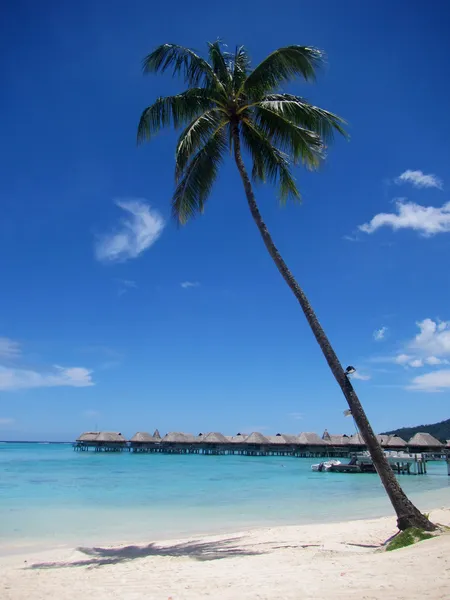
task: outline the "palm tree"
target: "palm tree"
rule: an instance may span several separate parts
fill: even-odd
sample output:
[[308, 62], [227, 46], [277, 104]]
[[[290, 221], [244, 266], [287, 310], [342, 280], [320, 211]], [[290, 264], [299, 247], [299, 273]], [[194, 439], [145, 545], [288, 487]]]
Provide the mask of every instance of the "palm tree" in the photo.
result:
[[298, 301], [333, 374], [347, 401], [352, 415], [366, 443], [375, 466], [397, 515], [398, 527], [403, 530], [413, 525], [430, 531], [435, 527], [410, 501], [401, 488], [380, 446], [347, 374], [342, 367], [306, 296], [278, 251], [261, 216], [242, 154], [242, 144], [252, 164], [252, 179], [256, 182], [271, 182], [278, 185], [281, 201], [300, 200], [300, 195], [291, 171], [291, 164], [302, 163], [310, 169], [317, 169], [324, 157], [325, 144], [331, 141], [335, 132], [345, 135], [344, 122], [340, 117], [309, 103], [302, 97], [279, 92], [279, 87], [298, 77], [312, 82], [324, 59], [322, 52], [315, 48], [294, 45], [280, 48], [269, 55], [252, 71], [247, 50], [242, 45], [233, 53], [224, 50], [220, 42], [208, 43], [208, 61], [192, 50], [175, 44], [164, 44], [158, 47], [143, 60], [144, 74], [171, 72], [184, 77], [187, 90], [174, 96], [160, 97], [142, 113], [138, 129], [138, 142], [148, 141], [161, 129], [167, 126], [183, 129], [177, 143], [175, 172], [176, 186], [172, 201], [173, 216], [182, 224], [203, 211], [227, 151], [232, 152], [241, 177], [250, 211], [267, 249], [280, 273]]

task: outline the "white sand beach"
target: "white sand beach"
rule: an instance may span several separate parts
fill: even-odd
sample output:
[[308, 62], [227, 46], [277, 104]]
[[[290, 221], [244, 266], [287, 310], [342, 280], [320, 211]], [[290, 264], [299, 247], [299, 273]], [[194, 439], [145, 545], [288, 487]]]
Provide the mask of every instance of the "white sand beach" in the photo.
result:
[[[196, 600], [206, 598], [260, 600], [340, 599], [377, 600], [450, 599], [450, 533], [394, 552], [384, 552], [382, 544], [397, 531], [392, 517], [331, 524], [267, 528], [227, 535], [166, 541], [153, 541], [147, 545], [103, 546], [77, 549], [61, 548], [37, 552], [21, 550], [0, 559], [0, 599], [5, 600], [68, 600], [92, 597], [98, 600]], [[430, 513], [434, 522], [450, 525], [450, 508], [441, 508]]]

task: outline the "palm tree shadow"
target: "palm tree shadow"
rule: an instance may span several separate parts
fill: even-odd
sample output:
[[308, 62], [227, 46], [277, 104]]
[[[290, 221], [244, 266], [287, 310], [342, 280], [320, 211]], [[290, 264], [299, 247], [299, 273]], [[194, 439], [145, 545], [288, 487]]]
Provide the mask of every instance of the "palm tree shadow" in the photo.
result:
[[34, 570], [41, 569], [52, 569], [78, 567], [86, 567], [90, 569], [108, 565], [117, 564], [151, 556], [168, 557], [187, 557], [199, 561], [211, 561], [242, 556], [252, 556], [264, 553], [240, 546], [238, 542], [241, 538], [229, 538], [221, 541], [205, 542], [188, 542], [165, 546], [160, 546], [154, 543], [143, 546], [130, 546], [110, 548], [96, 547], [78, 547], [77, 551], [85, 554], [88, 558], [80, 560], [60, 562], [35, 563], [25, 568]]

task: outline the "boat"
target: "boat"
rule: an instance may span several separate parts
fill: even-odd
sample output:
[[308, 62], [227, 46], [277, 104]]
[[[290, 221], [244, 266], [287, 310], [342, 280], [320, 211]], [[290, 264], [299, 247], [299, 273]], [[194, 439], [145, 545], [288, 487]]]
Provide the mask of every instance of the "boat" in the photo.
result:
[[311, 470], [317, 472], [328, 471], [333, 467], [339, 465], [341, 465], [341, 461], [337, 460], [329, 460], [331, 461], [322, 462], [311, 466]]

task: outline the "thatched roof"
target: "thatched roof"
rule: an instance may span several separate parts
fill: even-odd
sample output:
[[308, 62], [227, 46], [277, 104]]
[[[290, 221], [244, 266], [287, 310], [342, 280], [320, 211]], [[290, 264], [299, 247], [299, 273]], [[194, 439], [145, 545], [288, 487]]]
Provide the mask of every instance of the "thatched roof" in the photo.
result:
[[192, 443], [198, 440], [197, 438], [191, 434], [187, 434], [180, 432], [169, 432], [162, 438], [162, 442], [179, 443]]
[[290, 434], [278, 434], [275, 436], [266, 436], [269, 441], [271, 444], [282, 445], [289, 445], [298, 444], [298, 440], [297, 436]]
[[267, 437], [258, 432], [253, 432], [245, 439], [245, 443], [248, 444], [268, 444], [270, 443]]
[[327, 436], [322, 439], [327, 440], [333, 446], [346, 446], [350, 445], [350, 437], [346, 435], [340, 435], [328, 434], [328, 432], [327, 431]]
[[450, 440], [446, 440], [446, 448], [450, 448]]
[[79, 442], [88, 442], [95, 441], [97, 438], [100, 432], [84, 432], [78, 437], [76, 441]]
[[383, 438], [386, 438], [382, 445], [385, 447], [395, 447], [406, 447], [407, 444], [405, 440], [404, 440], [400, 437], [395, 435], [391, 435], [389, 436], [383, 436]]
[[343, 444], [364, 446], [365, 444], [364, 440], [361, 434], [360, 433], [356, 433], [345, 440]]
[[[395, 446], [402, 446], [406, 445], [406, 442], [397, 436], [393, 436], [384, 434], [382, 435], [376, 435], [376, 437], [381, 446], [386, 447], [390, 445]], [[389, 443], [391, 438], [395, 438], [393, 445]], [[401, 443], [404, 442], [403, 444]]]
[[153, 439], [154, 438], [158, 440], [161, 440], [161, 436], [158, 429], [156, 429], [153, 435]]
[[430, 434], [425, 432], [418, 432], [409, 440], [408, 444], [409, 446], [432, 447], [442, 447], [442, 443]]
[[130, 442], [149, 443], [154, 443], [158, 441], [155, 437], [146, 432], [137, 432], [130, 440]]
[[349, 445], [349, 436], [340, 434], [329, 434], [328, 430], [326, 428], [322, 436], [322, 439], [328, 441], [331, 445], [336, 446], [342, 446]]
[[316, 433], [312, 432], [301, 432], [297, 438], [297, 443], [307, 445], [320, 445], [322, 446], [327, 445], [328, 442], [325, 440], [320, 438]]
[[126, 443], [126, 440], [122, 434], [118, 432], [100, 432], [98, 436], [95, 441], [99, 442], [116, 443]]
[[234, 436], [225, 436], [225, 437], [228, 442], [235, 443], [243, 443], [248, 436], [245, 434], [238, 434]]
[[275, 436], [267, 436], [268, 441], [269, 439], [270, 444], [285, 445], [286, 443], [286, 441], [283, 435], [279, 434]]
[[285, 440], [287, 444], [299, 444], [299, 436], [291, 434], [282, 434], [282, 436]]
[[205, 435], [199, 436], [199, 440], [202, 442], [210, 443], [219, 444], [229, 443], [229, 441], [222, 433], [218, 432], [210, 432]]

